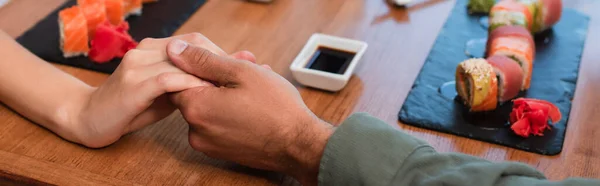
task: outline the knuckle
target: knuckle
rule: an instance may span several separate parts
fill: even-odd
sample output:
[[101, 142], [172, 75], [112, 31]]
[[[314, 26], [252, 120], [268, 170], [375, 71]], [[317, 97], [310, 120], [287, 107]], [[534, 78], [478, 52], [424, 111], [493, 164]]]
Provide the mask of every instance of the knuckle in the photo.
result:
[[[188, 103], [186, 107], [187, 108], [180, 109], [182, 114], [190, 124], [193, 124], [200, 127], [202, 122], [206, 121], [205, 118], [210, 118], [209, 115], [210, 113], [205, 106], [197, 104], [192, 103]], [[198, 97], [197, 91], [193, 90], [187, 90], [189, 91], [184, 91], [180, 93], [179, 93], [181, 97], [185, 99], [181, 101], [189, 101], [193, 102], [197, 100], [193, 99]]]
[[190, 128], [190, 133], [188, 136], [188, 141], [191, 147], [196, 150], [199, 151], [203, 151], [207, 150], [207, 146], [203, 141], [197, 134], [193, 134], [193, 129]]
[[195, 33], [191, 33], [187, 35], [186, 35], [189, 43], [190, 42], [191, 42], [195, 44], [203, 44], [207, 39], [204, 35], [196, 32]]
[[156, 39], [152, 38], [145, 38], [141, 41], [140, 41], [137, 48], [142, 48], [147, 46], [150, 45], [156, 41]]
[[125, 54], [121, 63], [126, 66], [131, 66], [131, 65], [136, 63], [139, 61], [140, 57], [141, 50], [137, 49], [134, 49], [130, 50]]
[[201, 119], [198, 118], [202, 116], [198, 114], [201, 113], [197, 110], [199, 109], [192, 108], [188, 108], [190, 109], [185, 109], [181, 111], [184, 116], [189, 123], [196, 125], [200, 123]]
[[164, 73], [157, 75], [154, 79], [154, 83], [162, 89], [166, 89], [166, 87], [168, 87], [170, 81], [173, 79], [172, 74], [168, 73]]
[[124, 82], [131, 82], [135, 80], [138, 76], [138, 72], [137, 74], [136, 70], [131, 69], [127, 69], [123, 71], [121, 78]]

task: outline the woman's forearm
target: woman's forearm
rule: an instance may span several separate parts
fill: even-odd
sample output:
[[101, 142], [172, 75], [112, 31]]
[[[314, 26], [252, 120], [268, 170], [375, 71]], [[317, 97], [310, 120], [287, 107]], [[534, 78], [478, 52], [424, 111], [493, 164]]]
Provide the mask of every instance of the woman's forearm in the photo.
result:
[[[82, 103], [87, 101], [86, 96], [92, 92], [94, 88], [66, 73], [58, 69], [34, 55], [17, 43], [8, 35], [0, 30], [0, 101], [22, 115], [54, 132], [68, 140], [79, 143], [78, 135], [73, 133], [78, 126], [73, 122], [73, 118], [77, 118], [77, 111]], [[50, 47], [59, 47], [57, 46], [47, 46]]]

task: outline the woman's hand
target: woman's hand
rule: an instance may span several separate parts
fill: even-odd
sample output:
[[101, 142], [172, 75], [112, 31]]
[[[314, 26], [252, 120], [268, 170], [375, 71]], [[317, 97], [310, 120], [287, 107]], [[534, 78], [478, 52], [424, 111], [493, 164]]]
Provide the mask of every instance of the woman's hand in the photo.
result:
[[[213, 86], [212, 84], [201, 80], [180, 70], [170, 63], [166, 53], [166, 47], [168, 42], [175, 38], [189, 42], [193, 45], [205, 48], [218, 55], [227, 55], [223, 51], [209, 40], [200, 34], [188, 34], [164, 39], [144, 39], [137, 48], [128, 52], [123, 59], [120, 65], [107, 81], [97, 88], [92, 90], [81, 98], [75, 99], [71, 107], [77, 115], [73, 115], [71, 121], [76, 122], [70, 126], [76, 126], [78, 141], [83, 145], [94, 148], [103, 147], [111, 144], [118, 140], [121, 136], [156, 122], [171, 114], [176, 109], [164, 94], [181, 91], [191, 88], [202, 86]], [[231, 56], [238, 59], [255, 60], [253, 55], [248, 52], [240, 52]]]
[[[167, 44], [174, 39], [183, 40], [193, 45], [207, 49], [221, 57], [227, 54], [201, 34], [189, 34], [161, 39], [144, 39], [136, 49], [129, 52], [113, 75], [103, 84], [99, 87], [92, 87], [64, 72], [34, 55], [0, 30], [0, 81], [0, 102], [32, 121], [50, 130], [66, 140], [95, 148], [110, 145], [123, 135], [153, 123], [167, 116], [175, 109], [164, 97], [164, 93], [180, 91], [193, 87], [211, 85], [181, 71], [170, 64], [166, 52]], [[256, 60], [250, 52], [238, 52], [230, 57], [252, 61]]]

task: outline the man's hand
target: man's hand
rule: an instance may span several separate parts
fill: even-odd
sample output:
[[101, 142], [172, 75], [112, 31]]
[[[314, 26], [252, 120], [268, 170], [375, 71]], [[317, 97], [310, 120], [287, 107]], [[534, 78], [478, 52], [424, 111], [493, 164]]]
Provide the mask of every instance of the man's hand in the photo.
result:
[[232, 161], [255, 168], [277, 171], [287, 173], [307, 185], [316, 184], [319, 163], [327, 140], [331, 135], [333, 130], [332, 126], [316, 117], [306, 106], [294, 86], [282, 77], [268, 69], [255, 64], [249, 61], [220, 56], [208, 50], [187, 43], [181, 40], [173, 40], [168, 47], [168, 55], [173, 63], [184, 71], [211, 82], [217, 86], [199, 87], [190, 89], [173, 95], [172, 100], [180, 109], [185, 119], [190, 123], [189, 142], [193, 148], [204, 153], [209, 156]]

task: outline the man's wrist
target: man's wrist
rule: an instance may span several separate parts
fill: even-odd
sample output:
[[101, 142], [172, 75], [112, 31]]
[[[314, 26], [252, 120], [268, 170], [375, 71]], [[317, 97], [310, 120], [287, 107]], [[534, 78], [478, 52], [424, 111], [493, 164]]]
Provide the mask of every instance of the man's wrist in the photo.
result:
[[291, 169], [286, 171], [286, 173], [294, 177], [304, 185], [316, 185], [318, 172], [321, 158], [328, 140], [334, 132], [334, 126], [315, 117], [313, 120], [304, 125], [307, 127], [297, 135], [296, 138], [287, 149], [287, 155], [292, 159], [294, 167], [288, 167]]

